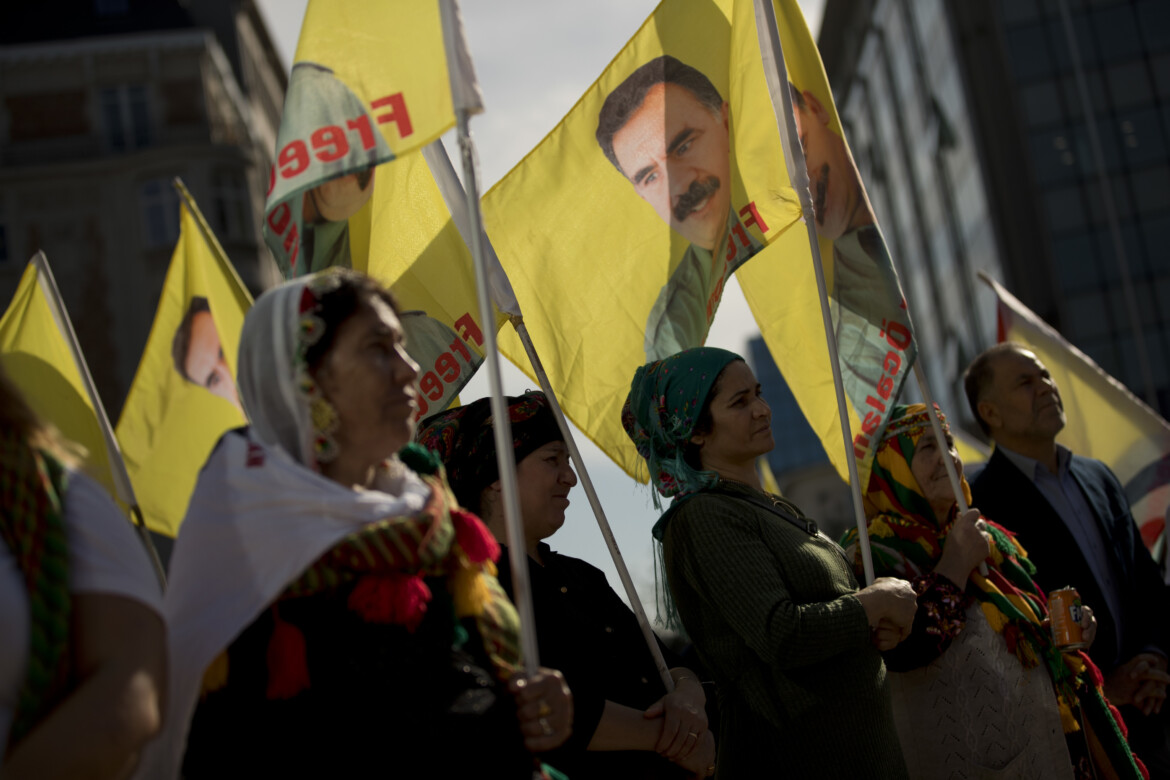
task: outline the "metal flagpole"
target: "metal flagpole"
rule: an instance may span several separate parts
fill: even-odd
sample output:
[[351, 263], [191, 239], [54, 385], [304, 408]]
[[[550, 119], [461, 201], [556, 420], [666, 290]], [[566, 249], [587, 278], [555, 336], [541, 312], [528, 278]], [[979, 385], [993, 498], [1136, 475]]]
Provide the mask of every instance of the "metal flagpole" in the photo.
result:
[[1066, 38], [1068, 43], [1080, 101], [1083, 109], [1090, 147], [1097, 172], [1099, 186], [1112, 240], [1122, 284], [1122, 289], [1132, 331], [1147, 402], [1153, 408], [1161, 412], [1140, 319], [1139, 309], [1122, 237], [1111, 185], [1106, 170], [1104, 157], [1074, 29], [1066, 0], [1058, 1]]
[[[967, 512], [970, 507], [961, 488], [961, 483], [953, 459], [948, 456], [950, 448], [946, 441], [924, 370], [920, 360], [915, 362], [914, 368], [916, 379], [925, 402], [933, 433], [938, 445], [947, 475], [961, 515]], [[980, 574], [986, 577], [989, 573], [986, 562], [981, 562], [978, 567]]]
[[[770, 0], [755, 0], [756, 20], [770, 90], [774, 106], [778, 95], [783, 104], [784, 117], [778, 117], [791, 180], [799, 196], [813, 257], [823, 320], [830, 356], [851, 481], [855, 513], [867, 584], [871, 584], [874, 578], [869, 540], [845, 399], [828, 301], [818, 238], [815, 232], [813, 211], [803, 150], [798, 142], [785, 63], [783, 59], [774, 8]], [[953, 461], [944, 455], [949, 451], [920, 359], [914, 365], [916, 378], [925, 400], [933, 433], [936, 438], [950, 483], [961, 512], [966, 512], [968, 508]], [[980, 564], [981, 573], [987, 576], [986, 564]]]
[[861, 552], [866, 586], [874, 582], [874, 572], [869, 537], [846, 400], [829, 306], [818, 237], [815, 231], [815, 218], [809, 187], [809, 181], [803, 152], [796, 129], [786, 67], [784, 62], [775, 13], [771, 0], [754, 0], [755, 16], [764, 69], [780, 133], [791, 182], [798, 195], [809, 240], [832, 373], [852, 493], [859, 548]]
[[46, 294], [47, 302], [59, 329], [67, 343], [87, 394], [93, 406], [105, 445], [116, 492], [120, 501], [129, 507], [136, 520], [134, 524], [150, 558], [161, 586], [165, 589], [166, 577], [161, 561], [150, 537], [136, 499], [119, 446], [85, 360], [44, 251], [38, 251], [32, 261], [44, 283], [42, 287]]
[[527, 548], [519, 511], [513, 441], [509, 416], [500, 376], [498, 347], [494, 325], [495, 319], [488, 290], [488, 279], [482, 237], [482, 217], [479, 204], [475, 152], [468, 125], [469, 111], [460, 108], [457, 112], [457, 132], [463, 167], [468, 212], [471, 220], [470, 245], [474, 265], [478, 308], [485, 340], [484, 355], [488, 373], [494, 437], [504, 508], [504, 517], [513, 581], [513, 601], [519, 613], [525, 670], [528, 676], [534, 675], [540, 666], [528, 570]]
[[[673, 682], [656, 637], [641, 605], [641, 601], [610, 528], [586, 467], [553, 389], [523, 321], [523, 317], [505, 273], [486, 236], [481, 234], [486, 263], [489, 267], [491, 297], [497, 308], [507, 313], [523, 344], [539, 383], [548, 399], [563, 435], [573, 464], [581, 481], [644, 637], [667, 691], [673, 691]], [[473, 230], [466, 206], [466, 196], [441, 142], [434, 142], [423, 148], [424, 157], [462, 237], [470, 245]]]
[[533, 369], [556, 417], [572, 461], [576, 469], [624, 588], [666, 691], [673, 692], [674, 683], [654, 633], [651, 628], [638, 594], [611, 529], [573, 436], [524, 323], [522, 317], [513, 317], [511, 321], [524, 346]]

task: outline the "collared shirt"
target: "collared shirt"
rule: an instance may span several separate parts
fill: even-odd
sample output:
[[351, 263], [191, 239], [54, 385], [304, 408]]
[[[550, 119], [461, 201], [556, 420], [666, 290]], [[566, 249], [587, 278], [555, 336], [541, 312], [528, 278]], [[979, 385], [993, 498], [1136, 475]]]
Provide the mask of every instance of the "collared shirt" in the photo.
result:
[[1006, 457], [1027, 476], [1056, 511], [1076, 541], [1101, 589], [1116, 626], [1118, 638], [1124, 636], [1121, 624], [1122, 610], [1118, 578], [1108, 549], [1108, 545], [1093, 511], [1070, 470], [1072, 454], [1068, 448], [1057, 444], [1057, 473], [1053, 474], [1039, 461], [997, 445]]

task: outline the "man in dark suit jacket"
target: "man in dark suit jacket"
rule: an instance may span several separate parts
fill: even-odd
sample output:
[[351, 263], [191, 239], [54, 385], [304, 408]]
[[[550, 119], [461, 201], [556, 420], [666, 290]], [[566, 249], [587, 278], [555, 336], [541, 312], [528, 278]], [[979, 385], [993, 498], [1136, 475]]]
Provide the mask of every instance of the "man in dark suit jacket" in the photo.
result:
[[1167, 659], [1170, 655], [1170, 595], [1140, 537], [1121, 484], [1104, 463], [1075, 455], [1055, 441], [1066, 420], [1061, 396], [1047, 369], [1032, 352], [1018, 344], [1004, 343], [985, 351], [966, 369], [965, 390], [975, 418], [997, 446], [988, 464], [971, 485], [975, 505], [987, 516], [1016, 533], [1037, 569], [1036, 580], [1047, 591], [1073, 585], [1098, 619], [1098, 631], [1090, 655], [1106, 675], [1106, 692], [1113, 703], [1122, 706], [1134, 751], [1149, 764], [1154, 778], [1170, 776], [1170, 757], [1162, 708], [1167, 694]]

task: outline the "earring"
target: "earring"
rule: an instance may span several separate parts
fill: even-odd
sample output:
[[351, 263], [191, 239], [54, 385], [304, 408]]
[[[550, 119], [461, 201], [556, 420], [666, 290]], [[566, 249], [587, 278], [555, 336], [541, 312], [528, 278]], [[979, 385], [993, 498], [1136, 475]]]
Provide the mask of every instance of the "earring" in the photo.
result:
[[310, 402], [310, 417], [314, 432], [314, 455], [319, 464], [333, 461], [338, 456], [339, 448], [334, 435], [339, 427], [339, 416], [334, 406], [324, 396], [318, 395]]

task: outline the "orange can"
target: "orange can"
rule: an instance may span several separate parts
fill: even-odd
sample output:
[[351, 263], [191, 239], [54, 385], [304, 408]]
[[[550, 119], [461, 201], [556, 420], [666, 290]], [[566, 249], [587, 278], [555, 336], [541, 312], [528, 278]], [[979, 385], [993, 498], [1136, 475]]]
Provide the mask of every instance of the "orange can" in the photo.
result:
[[1048, 597], [1051, 628], [1056, 645], [1062, 652], [1086, 648], [1087, 644], [1083, 639], [1083, 630], [1080, 624], [1082, 617], [1082, 603], [1078, 592], [1071, 586], [1051, 592]]

